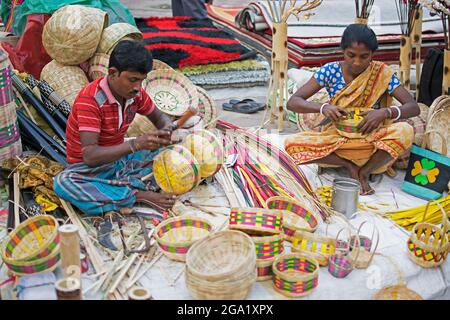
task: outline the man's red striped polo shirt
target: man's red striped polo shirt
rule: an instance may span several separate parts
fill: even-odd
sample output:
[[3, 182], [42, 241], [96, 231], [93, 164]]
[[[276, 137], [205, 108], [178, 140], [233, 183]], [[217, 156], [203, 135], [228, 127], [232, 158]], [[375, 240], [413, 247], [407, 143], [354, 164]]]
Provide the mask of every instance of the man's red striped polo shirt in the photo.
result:
[[111, 93], [106, 76], [94, 81], [87, 86], [80, 92], [75, 101], [67, 123], [66, 131], [67, 147], [66, 145], [68, 163], [78, 163], [83, 161], [80, 138], [80, 132], [95, 132], [100, 134], [99, 139], [99, 146], [112, 146], [120, 144], [124, 142], [124, 137], [137, 112], [138, 113], [146, 116], [152, 113], [155, 107], [153, 102], [144, 89], [141, 88], [140, 94], [133, 99], [127, 101], [124, 110]]

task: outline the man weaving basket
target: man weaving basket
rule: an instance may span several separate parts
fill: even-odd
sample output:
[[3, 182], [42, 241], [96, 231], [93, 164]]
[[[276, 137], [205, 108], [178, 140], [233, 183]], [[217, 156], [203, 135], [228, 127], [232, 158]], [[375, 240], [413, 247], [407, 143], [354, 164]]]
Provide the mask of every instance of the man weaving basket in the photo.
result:
[[[111, 211], [128, 213], [137, 201], [147, 202], [156, 209], [162, 210], [171, 208], [175, 201], [175, 195], [168, 193], [157, 193], [152, 191], [153, 184], [144, 182], [140, 179], [152, 172], [152, 160], [159, 153], [160, 148], [170, 144], [172, 122], [170, 118], [157, 109], [151, 99], [142, 87], [142, 83], [148, 72], [152, 70], [152, 55], [141, 42], [125, 40], [118, 43], [111, 54], [107, 75], [92, 82], [81, 91], [75, 101], [69, 117], [66, 130], [67, 142], [67, 161], [71, 164], [54, 179], [54, 189], [58, 196], [70, 202], [89, 215], [101, 215]], [[124, 136], [136, 113], [146, 116], [159, 129], [125, 142]]]
[[[369, 174], [385, 172], [397, 158], [406, 152], [412, 144], [414, 136], [413, 128], [405, 122], [393, 122], [393, 121], [417, 116], [420, 112], [419, 106], [410, 94], [401, 84], [394, 72], [384, 63], [372, 60], [373, 55], [378, 46], [376, 35], [368, 26], [361, 24], [352, 24], [347, 27], [342, 37], [341, 44], [345, 61], [328, 63], [318, 70], [311, 79], [294, 94], [287, 103], [287, 108], [298, 113], [319, 113], [326, 118], [327, 125], [323, 127], [321, 132], [309, 131], [301, 132], [287, 139], [285, 145], [286, 151], [293, 157], [297, 164], [315, 163], [346, 168], [352, 178], [360, 181], [363, 195], [375, 193], [368, 183]], [[337, 127], [344, 117], [356, 112], [361, 109], [363, 119], [356, 127], [359, 136], [348, 137], [340, 133]], [[325, 87], [330, 97], [330, 101], [323, 104], [306, 100]], [[400, 102], [402, 106], [388, 106], [380, 109], [380, 102], [385, 94], [394, 97]]]

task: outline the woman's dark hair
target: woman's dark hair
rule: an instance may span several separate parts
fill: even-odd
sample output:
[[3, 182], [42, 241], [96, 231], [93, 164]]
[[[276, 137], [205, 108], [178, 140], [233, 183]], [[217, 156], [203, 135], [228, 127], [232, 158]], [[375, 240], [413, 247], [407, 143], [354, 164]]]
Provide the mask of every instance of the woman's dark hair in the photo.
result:
[[363, 43], [369, 50], [374, 51], [378, 49], [378, 42], [375, 34], [373, 30], [366, 25], [362, 24], [350, 24], [345, 30], [342, 36], [341, 42], [341, 46], [342, 50], [344, 50], [349, 47], [354, 43]]
[[151, 52], [145, 48], [143, 42], [130, 40], [121, 40], [116, 46], [111, 53], [109, 63], [109, 68], [115, 67], [120, 73], [123, 71], [131, 71], [146, 74], [152, 70], [153, 64], [153, 60]]

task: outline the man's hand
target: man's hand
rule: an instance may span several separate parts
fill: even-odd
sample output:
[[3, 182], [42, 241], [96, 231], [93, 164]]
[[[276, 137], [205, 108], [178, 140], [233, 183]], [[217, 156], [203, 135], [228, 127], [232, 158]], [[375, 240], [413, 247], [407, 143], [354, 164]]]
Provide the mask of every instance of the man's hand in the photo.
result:
[[338, 106], [334, 105], [328, 105], [330, 104], [326, 105], [322, 108], [322, 114], [329, 119], [335, 122], [338, 122], [341, 117], [347, 114], [347, 112], [342, 108]]
[[364, 118], [358, 126], [359, 132], [363, 134], [368, 134], [377, 129], [387, 117], [387, 115], [386, 111], [382, 109], [377, 109], [379, 110], [373, 110], [366, 112], [361, 113], [360, 115], [364, 117]]
[[165, 130], [156, 130], [158, 131], [151, 132], [136, 138], [136, 147], [140, 150], [155, 150], [165, 146], [172, 145], [171, 138], [171, 131]]

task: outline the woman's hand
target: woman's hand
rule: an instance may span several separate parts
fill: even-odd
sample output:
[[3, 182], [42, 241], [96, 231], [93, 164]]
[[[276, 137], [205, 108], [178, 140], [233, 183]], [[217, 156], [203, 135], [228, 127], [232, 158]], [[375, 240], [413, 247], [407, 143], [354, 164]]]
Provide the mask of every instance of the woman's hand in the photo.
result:
[[360, 116], [363, 116], [364, 118], [358, 126], [359, 132], [362, 134], [368, 134], [370, 133], [379, 127], [384, 120], [387, 119], [387, 115], [386, 110], [380, 109], [376, 110], [373, 110], [366, 112], [361, 113]]
[[331, 105], [327, 104], [322, 109], [322, 114], [329, 119], [335, 122], [338, 122], [340, 118], [347, 114], [348, 113], [344, 109], [340, 107], [335, 105]]

